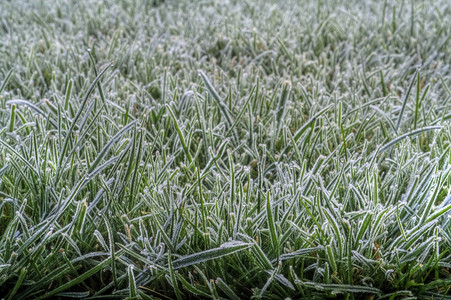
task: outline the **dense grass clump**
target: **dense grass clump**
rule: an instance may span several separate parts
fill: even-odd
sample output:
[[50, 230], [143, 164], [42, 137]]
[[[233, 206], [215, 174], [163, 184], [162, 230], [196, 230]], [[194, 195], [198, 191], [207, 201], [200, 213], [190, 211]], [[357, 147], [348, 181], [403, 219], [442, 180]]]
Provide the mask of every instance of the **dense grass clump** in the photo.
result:
[[451, 151], [451, 71], [451, 1], [285, 1], [273, 0], [44, 1], [0, 1], [0, 296], [6, 299], [82, 298], [177, 299], [266, 299], [335, 297], [353, 299], [451, 299]]

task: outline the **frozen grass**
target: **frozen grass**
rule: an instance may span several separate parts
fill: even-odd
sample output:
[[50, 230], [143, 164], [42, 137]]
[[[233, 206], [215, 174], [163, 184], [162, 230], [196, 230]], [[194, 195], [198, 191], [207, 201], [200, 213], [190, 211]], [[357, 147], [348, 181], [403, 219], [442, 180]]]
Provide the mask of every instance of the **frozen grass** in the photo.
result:
[[0, 294], [6, 299], [69, 297], [149, 299], [226, 298], [262, 299], [343, 297], [348, 299], [451, 298], [451, 242], [449, 190], [451, 186], [451, 109], [451, 2], [447, 1], [314, 1], [243, 0], [213, 1], [0, 1]]

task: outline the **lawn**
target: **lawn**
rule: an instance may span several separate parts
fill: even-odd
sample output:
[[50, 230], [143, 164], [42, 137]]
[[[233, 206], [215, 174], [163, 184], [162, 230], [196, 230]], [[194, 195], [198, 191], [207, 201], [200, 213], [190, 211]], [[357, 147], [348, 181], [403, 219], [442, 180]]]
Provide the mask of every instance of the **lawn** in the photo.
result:
[[451, 2], [446, 0], [423, 1], [253, 0], [171, 0], [35, 1], [0, 1], [0, 299], [9, 299], [275, 299], [451, 299]]

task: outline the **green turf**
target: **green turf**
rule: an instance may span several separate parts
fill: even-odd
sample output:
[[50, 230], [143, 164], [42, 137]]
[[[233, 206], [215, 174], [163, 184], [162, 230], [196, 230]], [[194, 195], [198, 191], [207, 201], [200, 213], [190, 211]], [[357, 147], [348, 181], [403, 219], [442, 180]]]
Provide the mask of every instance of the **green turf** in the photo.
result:
[[451, 299], [451, 201], [449, 196], [451, 185], [451, 2], [446, 0], [422, 1], [255, 0], [5, 1], [0, 2], [0, 297], [7, 299], [81, 298], [176, 299], [318, 299], [329, 297], [352, 299]]

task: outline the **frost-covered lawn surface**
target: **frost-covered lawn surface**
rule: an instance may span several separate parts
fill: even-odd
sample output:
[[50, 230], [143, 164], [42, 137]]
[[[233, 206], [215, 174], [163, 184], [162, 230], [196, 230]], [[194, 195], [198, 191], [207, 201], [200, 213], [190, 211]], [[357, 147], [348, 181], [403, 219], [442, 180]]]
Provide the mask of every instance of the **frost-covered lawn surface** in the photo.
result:
[[6, 299], [82, 298], [177, 299], [314, 299], [333, 297], [352, 299], [451, 298], [451, 198], [447, 198], [451, 185], [451, 1], [280, 1], [276, 0], [44, 1], [0, 1], [0, 295]]

